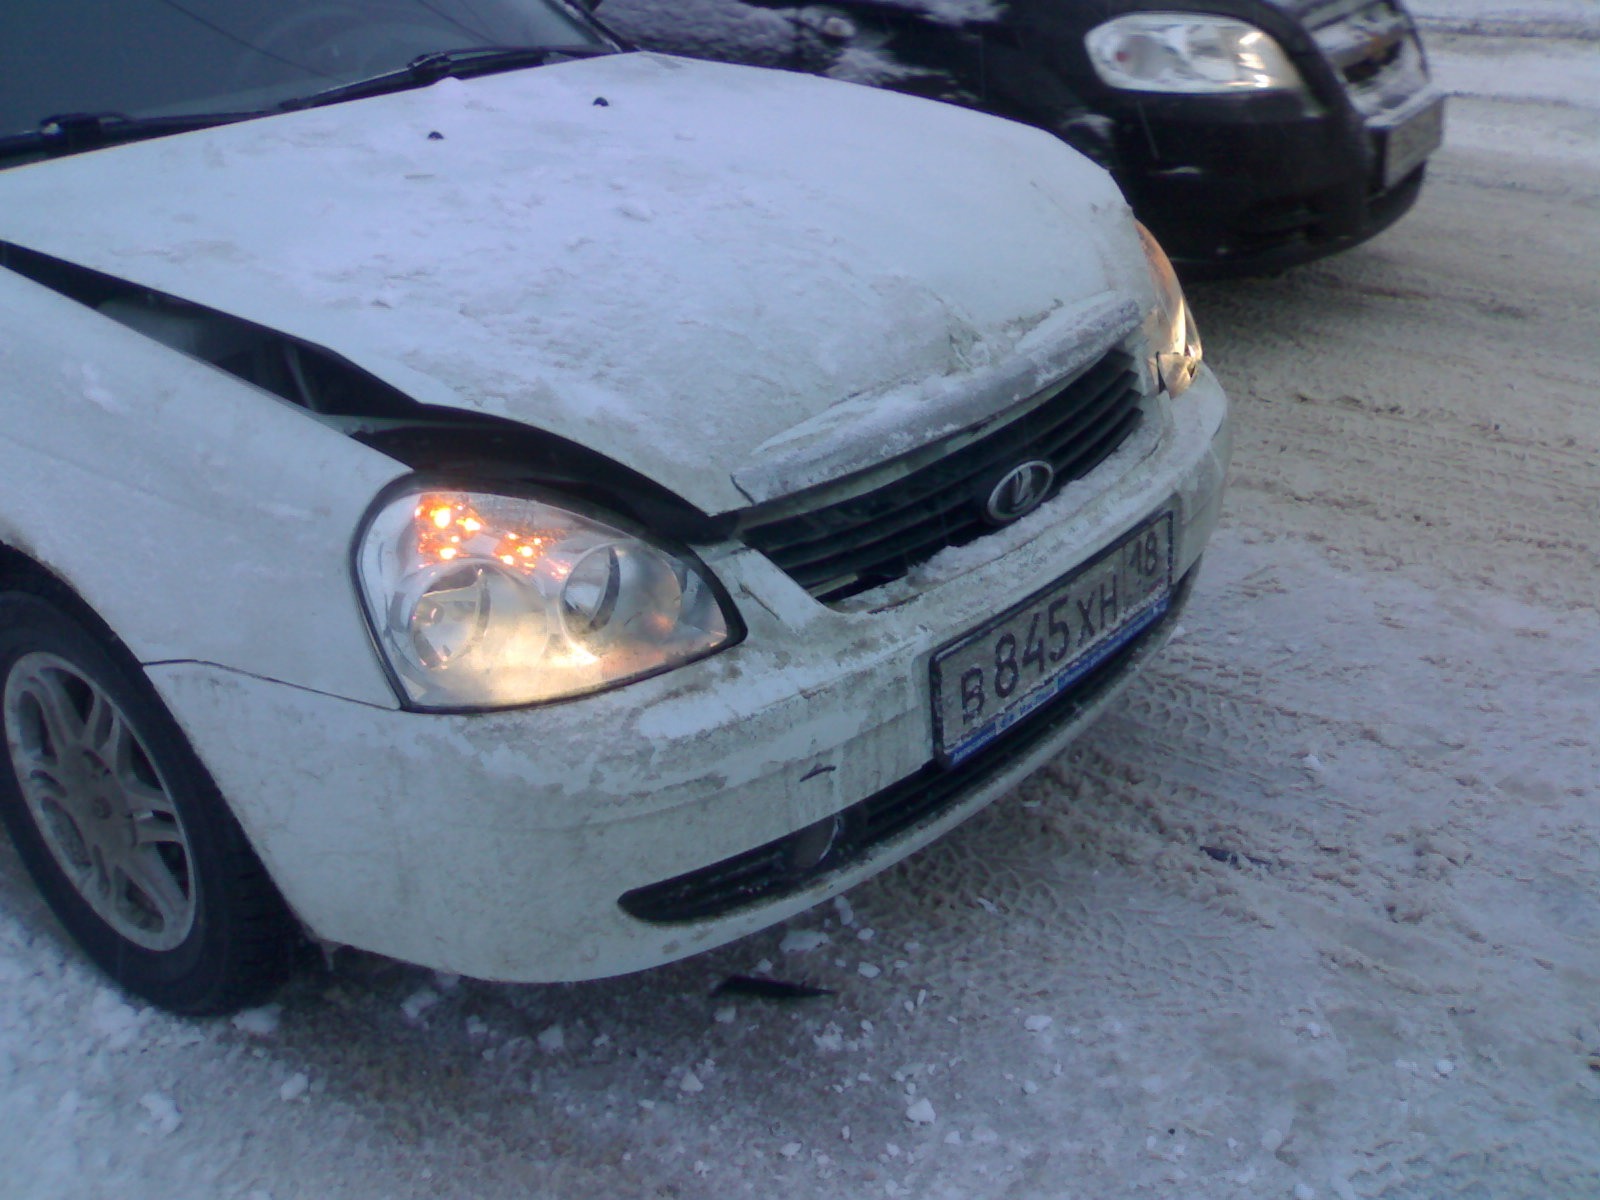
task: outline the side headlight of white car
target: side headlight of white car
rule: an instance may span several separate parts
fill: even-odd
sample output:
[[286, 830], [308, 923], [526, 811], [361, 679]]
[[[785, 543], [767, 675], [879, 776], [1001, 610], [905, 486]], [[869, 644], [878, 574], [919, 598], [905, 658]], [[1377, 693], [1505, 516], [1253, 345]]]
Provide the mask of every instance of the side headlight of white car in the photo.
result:
[[1206, 14], [1157, 12], [1123, 15], [1096, 27], [1085, 38], [1089, 59], [1099, 77], [1109, 86], [1125, 90], [1185, 94], [1227, 93], [1241, 91], [1298, 90], [1304, 86], [1298, 71], [1275, 40], [1265, 32], [1239, 20]]
[[356, 575], [377, 644], [406, 701], [419, 709], [505, 708], [585, 694], [678, 667], [733, 644], [739, 628], [704, 567], [685, 551], [676, 550], [548, 497], [411, 486], [380, 503], [367, 522], [356, 549]]
[[1195, 379], [1203, 360], [1203, 350], [1199, 334], [1174, 267], [1152, 234], [1142, 224], [1135, 222], [1156, 292], [1156, 303], [1147, 316], [1145, 330], [1151, 349], [1153, 376], [1172, 398], [1182, 394]]

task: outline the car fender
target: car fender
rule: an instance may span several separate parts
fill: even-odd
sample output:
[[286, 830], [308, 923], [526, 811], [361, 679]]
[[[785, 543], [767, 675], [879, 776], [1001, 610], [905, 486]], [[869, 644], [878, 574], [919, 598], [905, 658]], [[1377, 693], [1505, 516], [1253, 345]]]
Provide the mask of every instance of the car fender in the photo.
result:
[[[140, 661], [202, 660], [298, 686], [391, 707], [397, 704], [367, 637], [351, 574], [350, 545], [365, 509], [381, 488], [405, 469], [274, 396], [162, 345], [13, 272], [0, 270], [0, 395], [9, 436], [0, 441], [0, 539], [62, 580], [111, 627]], [[211, 604], [193, 604], [201, 576]]]

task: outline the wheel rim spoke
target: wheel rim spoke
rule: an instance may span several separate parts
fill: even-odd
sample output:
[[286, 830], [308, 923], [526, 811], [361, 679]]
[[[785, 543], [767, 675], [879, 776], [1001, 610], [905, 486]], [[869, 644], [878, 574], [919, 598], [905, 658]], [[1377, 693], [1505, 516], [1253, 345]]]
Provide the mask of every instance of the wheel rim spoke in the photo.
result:
[[[112, 873], [117, 882], [112, 891], [112, 898], [132, 920], [138, 920], [142, 912], [156, 918], [162, 931], [186, 921], [191, 898], [153, 847], [136, 847], [118, 859]], [[148, 904], [140, 907], [129, 891], [130, 885]]]
[[58, 768], [53, 764], [34, 762], [30, 766], [24, 778], [20, 781], [24, 787], [44, 801], [57, 804], [69, 804], [72, 790], [61, 777]]
[[89, 711], [83, 716], [81, 740], [83, 749], [92, 753], [106, 766], [111, 766], [127, 740], [126, 727], [111, 702], [97, 689], [92, 689], [89, 698]]
[[136, 842], [184, 842], [175, 806], [171, 799], [156, 780], [155, 772], [131, 730], [118, 718], [114, 735], [114, 752], [109, 760], [118, 804], [133, 824]]
[[94, 843], [83, 824], [69, 806], [51, 798], [45, 798], [33, 807], [41, 822], [48, 823], [47, 837], [53, 837], [59, 848], [58, 858], [64, 857], [65, 861], [80, 869], [85, 869], [92, 861]]
[[79, 757], [83, 742], [84, 724], [58, 673], [48, 669], [38, 669], [24, 674], [19, 671], [16, 696], [8, 706], [8, 735], [19, 778], [32, 804], [57, 808], [82, 833], [83, 813], [79, 811], [84, 798]]
[[133, 846], [138, 847], [151, 847], [159, 845], [175, 845], [187, 851], [187, 842], [180, 824], [173, 815], [150, 812], [135, 815], [132, 822]]
[[109, 905], [114, 902], [113, 874], [107, 864], [103, 847], [94, 846], [90, 848], [90, 861], [84, 873], [84, 884], [93, 896], [98, 898], [101, 904]]
[[63, 764], [71, 751], [83, 744], [84, 724], [56, 673], [42, 669], [31, 672], [20, 680], [23, 701], [32, 703], [38, 716], [47, 745], [28, 746], [36, 762]]

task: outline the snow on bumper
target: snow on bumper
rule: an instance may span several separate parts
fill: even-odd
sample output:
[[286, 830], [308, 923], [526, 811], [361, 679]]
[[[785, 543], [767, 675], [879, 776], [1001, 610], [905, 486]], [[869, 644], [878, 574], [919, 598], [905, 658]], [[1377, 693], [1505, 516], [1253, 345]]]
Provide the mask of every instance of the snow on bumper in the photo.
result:
[[[1107, 484], [1089, 499], [1067, 496], [985, 541], [988, 549], [895, 605], [845, 613], [819, 606], [756, 553], [740, 548], [707, 556], [743, 610], [750, 634], [742, 645], [690, 667], [599, 695], [537, 708], [475, 715], [418, 714], [350, 702], [204, 664], [166, 663], [150, 668], [152, 678], [205, 760], [288, 901], [315, 935], [416, 963], [483, 978], [532, 982], [602, 977], [670, 961], [769, 925], [877, 872], [968, 816], [1060, 749], [1112, 694], [1114, 680], [945, 779], [946, 800], [922, 817], [763, 900], [706, 918], [659, 922], [628, 915], [621, 897], [787, 837], [862, 803], [933, 779], [929, 662], [935, 651], [1015, 602], [1060, 578], [1157, 511], [1174, 512], [1173, 580], [1187, 582], [1217, 516], [1230, 446], [1223, 393], [1207, 373], [1161, 417], [1161, 429], [1101, 466]], [[1168, 619], [1136, 648], [1135, 660], [1164, 639]]]

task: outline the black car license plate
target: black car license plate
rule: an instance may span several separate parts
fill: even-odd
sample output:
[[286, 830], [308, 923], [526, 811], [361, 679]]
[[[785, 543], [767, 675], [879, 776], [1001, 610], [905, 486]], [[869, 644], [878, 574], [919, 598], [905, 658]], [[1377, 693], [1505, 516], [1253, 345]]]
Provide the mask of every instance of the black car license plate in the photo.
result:
[[1381, 133], [1384, 188], [1392, 187], [1404, 179], [1443, 143], [1444, 99], [1440, 97]]
[[987, 745], [1012, 726], [1069, 687], [1166, 612], [1171, 598], [1173, 513], [1164, 510], [1090, 562], [934, 654], [930, 668], [936, 757], [946, 765], [955, 765]]

